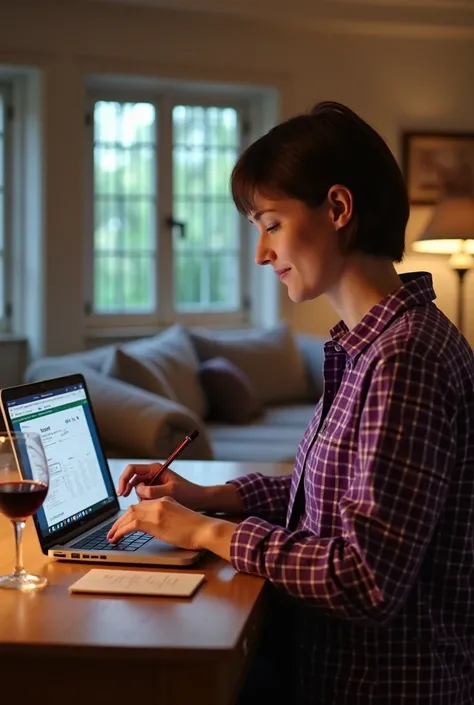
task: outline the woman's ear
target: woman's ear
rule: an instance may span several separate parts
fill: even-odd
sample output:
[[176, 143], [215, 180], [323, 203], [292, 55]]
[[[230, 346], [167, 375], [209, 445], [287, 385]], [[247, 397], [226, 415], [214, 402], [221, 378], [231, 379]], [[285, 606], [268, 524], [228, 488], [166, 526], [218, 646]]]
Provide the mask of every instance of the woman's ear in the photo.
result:
[[327, 197], [331, 219], [336, 230], [340, 230], [346, 227], [351, 221], [353, 217], [353, 199], [351, 191], [347, 187], [340, 185], [334, 185], [329, 189]]

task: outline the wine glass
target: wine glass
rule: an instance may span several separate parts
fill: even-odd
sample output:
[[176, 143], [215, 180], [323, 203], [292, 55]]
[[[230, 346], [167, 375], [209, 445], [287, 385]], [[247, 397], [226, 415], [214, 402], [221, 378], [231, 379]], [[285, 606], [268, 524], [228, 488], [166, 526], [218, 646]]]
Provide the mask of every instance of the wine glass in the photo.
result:
[[40, 508], [46, 497], [49, 486], [49, 470], [41, 436], [35, 433], [0, 432], [0, 512], [11, 520], [14, 528], [16, 547], [16, 559], [15, 568], [12, 574], [0, 577], [0, 588], [8, 588], [29, 591], [44, 587], [47, 583], [47, 578], [29, 574], [23, 568], [22, 547], [22, 536], [26, 520]]

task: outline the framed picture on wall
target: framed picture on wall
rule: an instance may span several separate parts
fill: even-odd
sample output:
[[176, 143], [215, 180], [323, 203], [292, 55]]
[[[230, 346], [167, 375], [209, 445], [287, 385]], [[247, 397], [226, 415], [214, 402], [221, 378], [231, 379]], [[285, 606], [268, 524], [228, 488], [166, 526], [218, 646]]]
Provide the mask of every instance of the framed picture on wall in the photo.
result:
[[403, 137], [403, 168], [411, 204], [426, 205], [432, 205], [438, 202], [443, 195], [474, 195], [474, 132], [466, 133], [404, 132]]

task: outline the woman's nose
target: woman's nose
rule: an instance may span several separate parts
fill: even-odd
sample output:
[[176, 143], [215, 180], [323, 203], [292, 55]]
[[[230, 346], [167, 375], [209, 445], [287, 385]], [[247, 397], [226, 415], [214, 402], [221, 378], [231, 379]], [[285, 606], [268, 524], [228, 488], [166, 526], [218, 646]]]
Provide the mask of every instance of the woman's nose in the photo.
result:
[[271, 264], [271, 262], [275, 260], [275, 254], [268, 245], [268, 241], [267, 239], [268, 233], [264, 233], [259, 237], [256, 249], [255, 258], [255, 262], [260, 265], [264, 265]]

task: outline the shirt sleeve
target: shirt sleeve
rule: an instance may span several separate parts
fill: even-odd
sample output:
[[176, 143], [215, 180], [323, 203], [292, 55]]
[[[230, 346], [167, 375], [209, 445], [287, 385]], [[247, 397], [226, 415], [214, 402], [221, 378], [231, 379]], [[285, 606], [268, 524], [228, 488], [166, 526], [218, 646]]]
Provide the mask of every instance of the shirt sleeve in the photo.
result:
[[255, 515], [272, 523], [283, 525], [286, 519], [291, 481], [291, 474], [275, 477], [264, 476], [260, 473], [252, 473], [246, 476], [232, 480], [227, 484], [233, 484], [237, 489], [244, 505], [244, 514], [249, 515]]
[[351, 484], [339, 503], [343, 529], [340, 536], [321, 539], [307, 531], [291, 532], [251, 516], [236, 528], [231, 543], [231, 561], [236, 569], [265, 577], [292, 595], [306, 600], [328, 614], [365, 623], [380, 624], [389, 621], [402, 606], [415, 580], [444, 503], [455, 463], [456, 426], [456, 394], [446, 381], [446, 375], [437, 361], [415, 353], [403, 352], [377, 364], [372, 374], [360, 419], [357, 455]]

